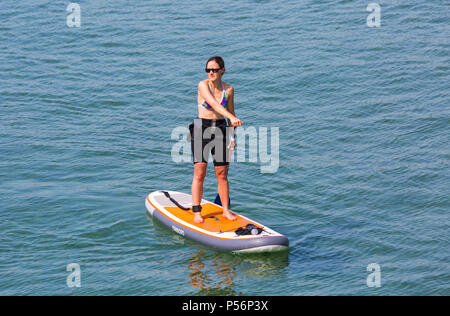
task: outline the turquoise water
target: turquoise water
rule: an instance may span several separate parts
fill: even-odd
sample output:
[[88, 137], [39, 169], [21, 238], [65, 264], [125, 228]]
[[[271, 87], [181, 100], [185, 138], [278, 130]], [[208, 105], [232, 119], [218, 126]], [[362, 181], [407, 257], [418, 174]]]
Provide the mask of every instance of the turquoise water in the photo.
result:
[[[449, 295], [449, 169], [450, 7], [448, 1], [381, 1], [381, 26], [370, 28], [366, 22], [368, 1], [101, 1], [81, 2], [81, 28], [69, 28], [66, 24], [66, 1], [3, 1], [0, 23], [0, 80], [1, 120], [0, 173], [0, 295]], [[147, 217], [144, 203], [147, 193], [161, 189], [190, 192], [193, 165], [173, 162], [171, 132], [178, 126], [186, 127], [196, 115], [197, 82], [205, 78], [204, 61], [216, 54], [223, 56], [228, 70], [223, 79], [235, 87], [236, 114], [247, 127], [279, 127], [279, 167], [275, 173], [260, 173], [261, 162], [236, 162], [230, 170], [232, 208], [287, 235], [292, 245], [288, 252], [271, 255], [234, 255], [209, 249], [179, 237]], [[81, 287], [68, 288], [66, 266], [75, 262], [81, 267]], [[376, 262], [381, 268], [381, 287], [367, 287], [368, 265]], [[205, 199], [215, 199], [216, 181], [211, 165], [205, 183]]]

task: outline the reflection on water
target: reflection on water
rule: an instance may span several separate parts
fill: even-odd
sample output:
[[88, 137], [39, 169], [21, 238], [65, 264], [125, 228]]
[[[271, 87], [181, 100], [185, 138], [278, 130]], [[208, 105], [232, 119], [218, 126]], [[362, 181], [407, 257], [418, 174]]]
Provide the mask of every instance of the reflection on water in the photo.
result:
[[238, 295], [233, 288], [234, 286], [234, 280], [236, 276], [236, 267], [230, 262], [216, 260], [204, 249], [199, 249], [192, 257], [182, 263], [188, 268], [189, 273], [187, 282], [195, 289], [199, 291], [193, 294], [195, 295]]
[[251, 254], [237, 254], [216, 250], [177, 235], [156, 220], [152, 220], [155, 230], [155, 237], [160, 240], [162, 245], [171, 249], [171, 251], [176, 251], [181, 247], [189, 247], [192, 251], [192, 255], [181, 263], [185, 266], [188, 274], [186, 280], [189, 285], [193, 287], [193, 292], [186, 295], [217, 295], [221, 296], [234, 295], [243, 295], [243, 293], [235, 289], [237, 284], [249, 277], [255, 278], [254, 282], [269, 277], [278, 276], [284, 273], [289, 263], [289, 251], [273, 253]]
[[287, 251], [278, 253], [268, 254], [251, 254], [239, 255], [204, 249], [199, 249], [194, 255], [183, 263], [187, 268], [189, 273], [188, 278], [188, 283], [194, 288], [200, 290], [193, 295], [244, 295], [240, 292], [238, 293], [234, 288], [236, 284], [236, 279], [241, 279], [247, 275], [260, 278], [277, 275], [283, 272], [289, 263]]

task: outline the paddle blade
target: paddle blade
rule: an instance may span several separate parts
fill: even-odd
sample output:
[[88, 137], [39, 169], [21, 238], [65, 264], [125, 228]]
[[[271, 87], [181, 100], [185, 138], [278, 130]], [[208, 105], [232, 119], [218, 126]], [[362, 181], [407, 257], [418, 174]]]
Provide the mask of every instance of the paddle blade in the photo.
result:
[[[216, 204], [222, 206], [222, 202], [221, 201], [220, 196], [221, 195], [217, 194], [215, 199], [214, 202]], [[231, 200], [229, 197], [229, 205], [231, 204]]]

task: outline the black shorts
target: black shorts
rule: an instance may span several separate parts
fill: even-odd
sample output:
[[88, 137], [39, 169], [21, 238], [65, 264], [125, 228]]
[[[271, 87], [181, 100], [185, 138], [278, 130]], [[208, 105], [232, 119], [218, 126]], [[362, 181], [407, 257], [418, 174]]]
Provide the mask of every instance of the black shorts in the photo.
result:
[[229, 130], [227, 127], [227, 123], [225, 119], [218, 120], [204, 119], [196, 118], [192, 124], [189, 127], [191, 138], [191, 148], [194, 164], [198, 162], [208, 162], [210, 151], [213, 157], [214, 166], [225, 166], [229, 164], [229, 156], [227, 147], [229, 138], [228, 135]]

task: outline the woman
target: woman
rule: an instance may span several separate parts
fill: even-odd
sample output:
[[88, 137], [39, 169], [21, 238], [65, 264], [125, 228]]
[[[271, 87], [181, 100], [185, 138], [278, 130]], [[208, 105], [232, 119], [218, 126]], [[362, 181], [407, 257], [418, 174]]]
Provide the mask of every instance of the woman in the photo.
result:
[[229, 209], [229, 186], [227, 177], [229, 164], [228, 149], [234, 149], [235, 144], [234, 137], [232, 137], [227, 147], [227, 123], [225, 119], [228, 119], [228, 126], [236, 127], [243, 125], [242, 121], [235, 116], [234, 107], [234, 90], [232, 86], [222, 81], [222, 77], [225, 72], [225, 67], [223, 59], [219, 55], [209, 59], [206, 64], [206, 71], [209, 77], [198, 84], [198, 117], [191, 126], [191, 144], [194, 160], [194, 175], [192, 185], [192, 193], [194, 217], [194, 223], [203, 223], [204, 221], [201, 215], [201, 203], [203, 191], [203, 184], [206, 174], [209, 151], [213, 156], [214, 164], [218, 185], [218, 192], [222, 202], [223, 210], [223, 216], [231, 221], [237, 219]]

